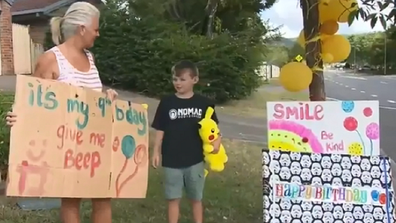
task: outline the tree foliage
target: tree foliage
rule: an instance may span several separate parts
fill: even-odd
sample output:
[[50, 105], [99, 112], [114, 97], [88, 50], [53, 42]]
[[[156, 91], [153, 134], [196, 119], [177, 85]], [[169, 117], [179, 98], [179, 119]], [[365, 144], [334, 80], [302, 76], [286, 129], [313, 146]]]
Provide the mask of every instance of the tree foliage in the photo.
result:
[[355, 63], [360, 66], [364, 65], [368, 65], [377, 67], [381, 69], [385, 66], [385, 60], [388, 67], [396, 67], [396, 52], [392, 49], [396, 49], [396, 37], [395, 32], [396, 28], [394, 26], [390, 26], [385, 32], [378, 32], [361, 34], [353, 35], [348, 36], [352, 47], [352, 51], [348, 59], [348, 62]]
[[268, 48], [268, 53], [266, 53], [264, 62], [265, 61], [269, 64], [275, 65], [280, 67], [286, 64], [290, 59], [289, 53], [289, 49], [285, 46], [281, 45], [270, 45]]
[[355, 20], [363, 19], [365, 21], [370, 22], [371, 27], [374, 28], [378, 21], [384, 29], [385, 31], [389, 25], [396, 21], [396, 15], [395, 0], [362, 0], [358, 10], [355, 11], [350, 14], [348, 22], [350, 26]]
[[175, 62], [184, 59], [192, 60], [198, 64], [200, 71], [200, 85], [196, 86], [197, 91], [210, 97], [219, 102], [224, 102], [231, 99], [240, 99], [250, 95], [259, 86], [259, 75], [255, 72], [262, 63], [269, 50], [266, 43], [274, 38], [269, 33], [274, 31], [260, 20], [259, 13], [273, 4], [275, 0], [262, 1], [258, 0], [235, 0], [231, 1], [211, 0], [195, 0], [191, 1], [173, 0], [154, 0], [150, 1], [140, 0], [108, 0], [101, 13], [101, 35], [97, 40], [93, 49], [97, 65], [104, 83], [143, 93], [150, 96], [160, 96], [173, 92], [170, 69]]
[[305, 54], [305, 50], [297, 43], [293, 43], [295, 44], [289, 49], [289, 54], [288, 52], [289, 57], [289, 61], [295, 60], [295, 58], [299, 55], [303, 57], [304, 59], [306, 52]]
[[348, 62], [353, 63], [360, 64], [358, 65], [372, 64], [374, 59], [373, 49], [374, 45], [378, 43], [378, 41], [383, 41], [384, 38], [382, 33], [378, 32], [376, 33], [369, 33], [352, 35], [348, 36], [348, 40], [349, 40], [352, 47], [352, 50], [350, 55], [348, 59]]

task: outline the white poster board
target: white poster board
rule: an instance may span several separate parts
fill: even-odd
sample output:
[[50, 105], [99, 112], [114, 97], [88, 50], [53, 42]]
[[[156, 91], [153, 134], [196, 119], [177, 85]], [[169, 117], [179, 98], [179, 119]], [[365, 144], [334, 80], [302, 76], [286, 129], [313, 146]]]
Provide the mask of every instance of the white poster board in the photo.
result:
[[269, 149], [296, 152], [327, 153], [332, 153], [356, 155], [380, 155], [380, 145], [379, 140], [380, 136], [379, 119], [379, 106], [378, 101], [334, 101], [312, 102], [299, 102], [267, 102], [268, 135]]

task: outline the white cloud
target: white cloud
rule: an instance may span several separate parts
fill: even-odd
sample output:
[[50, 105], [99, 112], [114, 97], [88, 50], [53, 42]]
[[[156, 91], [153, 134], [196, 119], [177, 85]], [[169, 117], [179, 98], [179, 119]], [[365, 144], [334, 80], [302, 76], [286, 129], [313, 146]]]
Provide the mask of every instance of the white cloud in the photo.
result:
[[[279, 0], [273, 7], [268, 10], [264, 11], [261, 16], [265, 20], [269, 20], [271, 25], [278, 26], [282, 26], [280, 30], [284, 37], [289, 38], [293, 38], [298, 36], [303, 27], [302, 12], [298, 4], [298, 0]], [[377, 22], [376, 26], [372, 29], [369, 22], [365, 22], [360, 19], [356, 21], [349, 27], [347, 23], [340, 24], [340, 27], [338, 33], [343, 34], [368, 33], [367, 32], [381, 31], [383, 29], [379, 22]], [[384, 11], [385, 14], [389, 9]]]

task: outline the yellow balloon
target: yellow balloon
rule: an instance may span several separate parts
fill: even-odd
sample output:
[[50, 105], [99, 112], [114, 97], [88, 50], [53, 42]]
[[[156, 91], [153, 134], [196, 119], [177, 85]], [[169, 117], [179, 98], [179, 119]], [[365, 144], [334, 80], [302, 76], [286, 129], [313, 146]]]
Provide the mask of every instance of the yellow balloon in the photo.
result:
[[322, 54], [330, 54], [333, 56], [333, 60], [330, 62], [340, 62], [348, 58], [349, 55], [351, 51], [351, 46], [348, 40], [348, 39], [343, 36], [339, 35], [332, 35], [325, 39], [322, 43]]
[[[306, 45], [305, 40], [304, 31], [302, 30], [299, 35], [296, 41], [297, 41], [297, 42], [301, 47], [305, 49], [305, 43]], [[320, 38], [322, 41], [327, 38], [328, 38], [329, 35], [324, 34], [320, 34]]]
[[332, 20], [336, 21], [340, 23], [344, 23], [348, 22], [348, 18], [350, 13], [358, 9], [358, 4], [357, 0], [328, 0], [324, 1], [322, 0], [319, 4], [319, 12], [320, 22], [323, 23], [327, 21]]
[[301, 91], [307, 89], [312, 81], [313, 75], [313, 73], [310, 68], [306, 65], [302, 63], [296, 62], [290, 62], [282, 67], [279, 76], [280, 82], [283, 87], [288, 91], [292, 92], [296, 92]]
[[326, 54], [322, 54], [322, 59], [324, 63], [332, 63], [332, 62], [334, 59], [333, 55], [328, 53], [324, 53]]
[[339, 27], [339, 26], [337, 22], [333, 20], [331, 20], [324, 22], [320, 27], [320, 33], [323, 34], [329, 35], [333, 35], [338, 31]]

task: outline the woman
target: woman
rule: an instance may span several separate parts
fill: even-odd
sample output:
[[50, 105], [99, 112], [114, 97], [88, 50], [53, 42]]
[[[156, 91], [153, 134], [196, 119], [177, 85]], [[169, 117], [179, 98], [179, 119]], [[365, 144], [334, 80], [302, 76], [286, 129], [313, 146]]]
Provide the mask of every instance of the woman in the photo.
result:
[[[96, 38], [99, 36], [99, 19], [100, 13], [96, 7], [86, 2], [76, 2], [70, 6], [63, 17], [56, 17], [51, 19], [51, 26], [52, 38], [56, 46], [44, 53], [38, 60], [33, 76], [45, 79], [51, 79], [69, 83], [77, 86], [94, 89], [98, 91], [102, 91], [102, 84], [100, 80], [98, 71], [95, 65], [93, 56], [87, 49], [92, 47]], [[111, 203], [109, 198], [92, 199], [93, 212], [92, 213], [92, 221], [95, 223], [111, 223]], [[61, 215], [63, 223], [80, 223], [79, 211], [81, 199], [75, 198], [63, 198], [61, 206]], [[17, 113], [9, 112], [6, 118], [7, 125], [13, 126], [17, 119]], [[106, 91], [109, 98], [113, 101], [117, 95], [115, 91], [110, 89]]]

